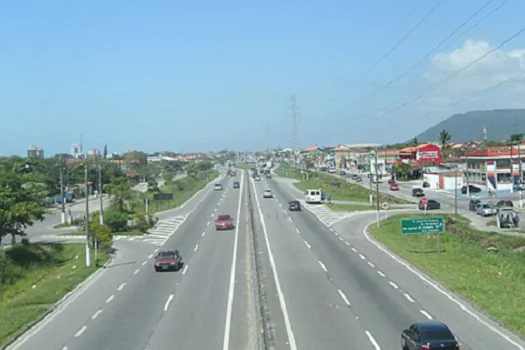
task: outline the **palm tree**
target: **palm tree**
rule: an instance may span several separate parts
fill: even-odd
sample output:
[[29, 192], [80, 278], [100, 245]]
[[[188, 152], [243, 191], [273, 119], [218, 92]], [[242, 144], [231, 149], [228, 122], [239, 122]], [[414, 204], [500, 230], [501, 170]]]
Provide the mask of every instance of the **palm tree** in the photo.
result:
[[111, 183], [107, 186], [107, 190], [114, 205], [117, 207], [118, 211], [124, 211], [124, 202], [132, 198], [132, 189], [131, 191], [132, 186], [126, 179], [119, 177], [113, 179]]
[[515, 134], [511, 134], [509, 138], [509, 142], [511, 150], [511, 175], [513, 178], [513, 165], [512, 158], [513, 146], [517, 144], [518, 146], [518, 154], [519, 174], [519, 178], [521, 183], [523, 179], [522, 172], [521, 151], [521, 150], [520, 146], [524, 139], [524, 133], [513, 133]]
[[442, 149], [445, 149], [450, 141], [451, 139], [451, 134], [447, 131], [444, 129], [443, 129], [438, 136], [438, 141], [441, 143]]

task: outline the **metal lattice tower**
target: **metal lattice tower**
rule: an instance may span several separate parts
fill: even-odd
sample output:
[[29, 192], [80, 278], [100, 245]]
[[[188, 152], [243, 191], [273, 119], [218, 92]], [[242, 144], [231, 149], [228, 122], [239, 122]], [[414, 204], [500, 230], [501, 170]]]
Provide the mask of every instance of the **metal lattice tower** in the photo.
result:
[[297, 99], [295, 95], [290, 96], [291, 107], [292, 131], [292, 146], [294, 157], [294, 166], [298, 165], [297, 164], [297, 160], [298, 140], [298, 108]]

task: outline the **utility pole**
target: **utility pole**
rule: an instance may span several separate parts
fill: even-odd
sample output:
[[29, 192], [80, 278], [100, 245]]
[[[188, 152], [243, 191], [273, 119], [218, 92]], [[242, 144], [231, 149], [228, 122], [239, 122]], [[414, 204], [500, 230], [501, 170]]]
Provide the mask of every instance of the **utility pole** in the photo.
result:
[[468, 156], [469, 148], [469, 144], [467, 143], [465, 154], [466, 167], [465, 171], [466, 185], [466, 193], [468, 198], [470, 196], [469, 179], [469, 167], [468, 160], [469, 160]]
[[298, 112], [297, 99], [295, 95], [292, 95], [290, 98], [292, 114], [291, 116], [292, 120], [292, 145], [293, 151], [294, 167], [298, 166], [297, 165], [297, 161], [298, 141]]
[[379, 189], [379, 183], [378, 164], [378, 155], [376, 150], [375, 155], [375, 173], [376, 179], [375, 177], [376, 183], [376, 198], [377, 212], [379, 215], [380, 208]]
[[373, 188], [372, 190], [373, 179], [371, 165], [372, 167], [372, 160], [370, 154], [368, 155], [369, 177], [369, 198], [370, 206], [373, 206]]
[[61, 223], [64, 224], [66, 223], [65, 199], [64, 182], [64, 173], [63, 175], [64, 169], [64, 160], [61, 156], [60, 161], [60, 183], [61, 203]]
[[457, 181], [458, 173], [457, 171], [454, 175], [454, 212], [456, 216], [458, 213], [458, 196]]
[[88, 164], [84, 162], [85, 172], [85, 222], [86, 244], [86, 267], [90, 267], [91, 265], [90, 252], [90, 243], [89, 220], [89, 194], [88, 171]]
[[100, 206], [99, 213], [99, 221], [102, 226], [104, 224], [103, 213], [103, 200], [102, 181], [102, 161], [101, 159], [98, 165], [98, 179], [99, 199]]

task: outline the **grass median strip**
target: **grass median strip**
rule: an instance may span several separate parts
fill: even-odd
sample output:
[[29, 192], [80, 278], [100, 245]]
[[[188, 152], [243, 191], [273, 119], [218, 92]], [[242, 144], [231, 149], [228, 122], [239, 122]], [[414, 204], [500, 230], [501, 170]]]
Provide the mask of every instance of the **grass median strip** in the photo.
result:
[[215, 170], [209, 172], [190, 175], [178, 180], [167, 182], [162, 188], [162, 193], [173, 193], [173, 200], [153, 200], [154, 192], [148, 192], [140, 196], [132, 202], [133, 212], [136, 213], [144, 213], [145, 209], [144, 202], [145, 197], [149, 199], [149, 206], [148, 213], [151, 214], [167, 210], [174, 209], [181, 205], [203, 188], [211, 181], [217, 177], [219, 173]]
[[[98, 269], [94, 264], [89, 268], [85, 268], [85, 244], [20, 244], [0, 252], [0, 260], [2, 271], [0, 285], [0, 344], [4, 344], [23, 331], [47, 311], [58, 301]], [[99, 263], [105, 263], [109, 258], [109, 254], [99, 250]]]
[[[461, 217], [455, 217], [454, 223], [449, 221], [452, 216], [442, 214], [447, 224], [446, 232], [441, 235], [440, 243], [442, 252], [423, 253], [407, 250], [407, 237], [401, 233], [401, 219], [406, 218], [422, 217], [422, 215], [399, 215], [382, 222], [379, 228], [373, 224], [370, 228], [371, 233], [376, 240], [387, 246], [394, 252], [449, 287], [453, 291], [464, 296], [480, 308], [499, 320], [505, 325], [525, 336], [525, 294], [521, 291], [525, 290], [525, 238], [505, 236], [494, 233], [490, 233], [473, 230], [469, 226], [469, 221]], [[426, 235], [425, 244], [427, 248], [436, 248], [436, 235]], [[411, 245], [420, 248], [422, 244], [422, 237], [418, 235], [411, 235]]]

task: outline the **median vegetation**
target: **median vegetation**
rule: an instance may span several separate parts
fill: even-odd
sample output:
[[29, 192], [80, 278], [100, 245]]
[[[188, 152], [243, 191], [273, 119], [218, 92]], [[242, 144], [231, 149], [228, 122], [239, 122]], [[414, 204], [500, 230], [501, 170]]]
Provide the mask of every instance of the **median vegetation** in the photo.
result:
[[[361, 210], [369, 210], [370, 194], [370, 190], [358, 184], [349, 182], [345, 180], [325, 173], [309, 171], [305, 173], [289, 168], [283, 168], [282, 166], [277, 170], [280, 176], [291, 178], [298, 180], [293, 186], [304, 192], [307, 189], [322, 188], [326, 195], [331, 195], [332, 200], [346, 201], [363, 203], [365, 207]], [[412, 203], [381, 192], [379, 198], [381, 202], [387, 201], [391, 204], [412, 204]], [[372, 194], [375, 200], [376, 191], [374, 187]]]
[[[23, 244], [18, 244], [7, 250], [0, 250], [0, 344], [4, 344], [23, 331], [47, 312], [53, 308], [54, 304], [75, 288], [98, 268], [94, 263], [90, 268], [85, 268], [85, 244], [28, 244], [25, 240]], [[109, 258], [109, 250], [98, 250], [99, 264], [104, 264]]]
[[[371, 233], [376, 240], [387, 246], [394, 252], [445, 285], [453, 291], [465, 297], [507, 326], [525, 336], [525, 295], [521, 291], [525, 290], [525, 237], [514, 237], [478, 231], [471, 229], [468, 220], [464, 218], [445, 215], [446, 231], [440, 237], [441, 252], [422, 253], [417, 251], [421, 246], [421, 237], [412, 237], [413, 251], [407, 251], [407, 237], [401, 233], [401, 222], [402, 218], [421, 217], [421, 215], [398, 215], [381, 222], [379, 229], [376, 225], [370, 227]], [[435, 235], [428, 235], [426, 241], [426, 248], [436, 248], [437, 241]]]

